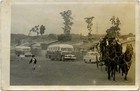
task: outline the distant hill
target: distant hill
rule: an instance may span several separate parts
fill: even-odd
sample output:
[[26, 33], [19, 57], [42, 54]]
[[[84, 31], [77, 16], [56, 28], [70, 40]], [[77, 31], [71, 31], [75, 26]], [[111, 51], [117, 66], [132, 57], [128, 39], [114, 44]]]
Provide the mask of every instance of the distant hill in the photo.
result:
[[25, 37], [26, 39], [26, 35], [22, 34], [11, 34], [11, 45], [13, 45], [20, 44], [20, 40], [24, 39]]
[[32, 43], [37, 42], [41, 42], [48, 41], [57, 40], [57, 35], [56, 34], [52, 34], [40, 36], [30, 36], [22, 34], [11, 34], [11, 46], [19, 45], [27, 42]]
[[136, 36], [132, 33], [130, 33], [126, 35], [121, 35], [120, 38], [124, 39], [124, 40], [128, 38], [129, 37], [134, 37]]
[[[22, 34], [11, 34], [11, 45], [15, 45], [16, 44], [17, 45], [21, 43], [19, 42], [31, 42], [29, 43], [34, 42], [39, 42], [48, 41], [57, 40], [58, 39], [58, 35], [56, 34], [52, 34], [40, 36], [29, 36]], [[87, 38], [89, 37], [78, 34], [71, 34], [72, 39], [70, 39], [72, 40], [68, 42], [72, 42], [75, 43], [80, 42], [84, 42], [82, 41], [89, 39]], [[94, 35], [96, 34], [92, 35], [93, 40], [97, 40], [103, 36], [104, 35]]]
[[[23, 44], [27, 42], [31, 44], [35, 42], [46, 42], [47, 40], [47, 42], [51, 41], [55, 41], [58, 40], [58, 34], [51, 34], [40, 36], [30, 36], [22, 34], [11, 34], [11, 46], [14, 46]], [[78, 34], [71, 34], [72, 39], [70, 41], [64, 42], [60, 41], [58, 42], [63, 43], [74, 44], [86, 41], [90, 41], [88, 40], [88, 36], [86, 36]], [[93, 34], [92, 37], [92, 41], [94, 41], [95, 40], [96, 41], [100, 39], [98, 38], [101, 38], [105, 35], [97, 35]]]

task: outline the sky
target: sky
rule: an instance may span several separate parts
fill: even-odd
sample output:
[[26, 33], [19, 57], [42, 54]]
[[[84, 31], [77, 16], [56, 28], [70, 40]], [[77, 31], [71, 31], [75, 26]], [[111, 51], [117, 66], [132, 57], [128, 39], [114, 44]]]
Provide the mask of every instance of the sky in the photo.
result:
[[[85, 17], [89, 17], [93, 16], [95, 17], [93, 20], [92, 34], [103, 34], [107, 32], [104, 32], [112, 26], [110, 21], [109, 21], [112, 16], [115, 16], [119, 18], [121, 22], [120, 28], [121, 28], [120, 34], [126, 34], [130, 33], [130, 32], [135, 34], [135, 5], [133, 4], [20, 4], [22, 5], [15, 4], [17, 5], [12, 5], [11, 12], [11, 31], [12, 33], [21, 34], [28, 34], [30, 29], [37, 25], [43, 25], [46, 27], [45, 34], [51, 34], [49, 33], [59, 34], [63, 33], [62, 27], [64, 26], [63, 23], [64, 21], [61, 15], [60, 16], [60, 12], [68, 10], [70, 10], [72, 11], [73, 23], [74, 23], [71, 28], [71, 33], [87, 35], [88, 34], [87, 25], [87, 24], [84, 19]], [[96, 28], [98, 25], [98, 31]]]

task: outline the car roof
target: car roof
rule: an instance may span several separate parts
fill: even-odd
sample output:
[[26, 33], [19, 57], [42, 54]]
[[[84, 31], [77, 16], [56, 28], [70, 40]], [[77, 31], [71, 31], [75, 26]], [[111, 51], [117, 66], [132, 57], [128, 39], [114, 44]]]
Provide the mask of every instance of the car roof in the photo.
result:
[[17, 46], [14, 48], [19, 49], [28, 49], [26, 48], [30, 49], [30, 47], [26, 46]]
[[54, 45], [49, 45], [48, 48], [51, 47], [64, 47], [69, 48], [73, 48], [73, 46], [68, 44], [56, 44]]
[[86, 52], [89, 53], [99, 53], [95, 51], [88, 51], [90, 52]]

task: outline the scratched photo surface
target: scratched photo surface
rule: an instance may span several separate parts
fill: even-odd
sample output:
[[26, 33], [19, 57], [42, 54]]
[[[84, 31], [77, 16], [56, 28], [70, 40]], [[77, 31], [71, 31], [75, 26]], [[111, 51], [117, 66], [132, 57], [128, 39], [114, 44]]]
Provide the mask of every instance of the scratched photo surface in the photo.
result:
[[40, 85], [38, 86], [45, 85], [49, 86], [56, 85], [106, 85], [135, 85], [135, 63], [136, 65], [135, 58], [135, 4], [22, 4], [20, 5], [16, 4], [11, 6], [11, 34], [10, 57], [10, 86], [19, 85]]

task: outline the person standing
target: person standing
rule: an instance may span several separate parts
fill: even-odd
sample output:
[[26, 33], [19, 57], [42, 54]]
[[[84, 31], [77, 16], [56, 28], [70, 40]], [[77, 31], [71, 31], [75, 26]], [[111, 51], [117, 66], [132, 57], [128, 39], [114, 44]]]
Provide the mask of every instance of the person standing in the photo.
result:
[[32, 57], [30, 61], [29, 60], [29, 64], [32, 64], [32, 70], [35, 70], [36, 68], [37, 61], [34, 54], [33, 56], [32, 54]]

